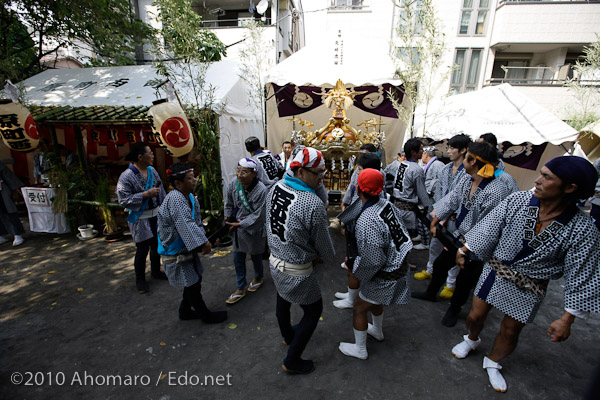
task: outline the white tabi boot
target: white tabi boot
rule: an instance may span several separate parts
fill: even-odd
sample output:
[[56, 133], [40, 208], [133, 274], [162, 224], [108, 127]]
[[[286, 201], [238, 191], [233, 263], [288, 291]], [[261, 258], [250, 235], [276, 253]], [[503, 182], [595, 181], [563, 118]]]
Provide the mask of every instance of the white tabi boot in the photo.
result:
[[367, 331], [361, 331], [354, 329], [355, 343], [349, 343], [341, 342], [339, 346], [339, 350], [344, 354], [348, 356], [355, 357], [363, 360], [368, 358], [368, 353], [366, 347]]
[[373, 323], [373, 324], [369, 323], [368, 326], [368, 331], [367, 329], [368, 335], [369, 335], [375, 339], [380, 342], [384, 340], [384, 336], [382, 330], [383, 316], [383, 312], [380, 316], [372, 315]]
[[24, 239], [19, 235], [14, 235], [14, 240], [12, 245], [14, 246], [18, 246], [22, 244], [24, 241]]
[[483, 362], [483, 368], [487, 371], [490, 383], [494, 390], [498, 392], [506, 392], [507, 388], [506, 382], [499, 370], [502, 369], [502, 366], [487, 357], [484, 357]]
[[465, 358], [471, 351], [476, 349], [479, 345], [482, 339], [478, 338], [477, 341], [470, 340], [468, 334], [463, 336], [464, 341], [454, 346], [452, 350], [452, 353], [456, 358], [461, 359]]
[[335, 293], [335, 297], [338, 299], [346, 299], [348, 297], [350, 289], [348, 286], [348, 292], [337, 292]]
[[359, 293], [360, 289], [352, 289], [348, 288], [348, 295], [346, 298], [339, 300], [333, 301], [333, 305], [338, 308], [343, 309], [353, 308], [354, 302]]

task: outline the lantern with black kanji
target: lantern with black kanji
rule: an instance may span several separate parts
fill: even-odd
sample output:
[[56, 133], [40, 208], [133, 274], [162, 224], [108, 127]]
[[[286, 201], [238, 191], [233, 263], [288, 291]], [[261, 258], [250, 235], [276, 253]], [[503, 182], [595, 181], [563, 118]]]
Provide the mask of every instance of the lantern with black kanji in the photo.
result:
[[39, 140], [39, 136], [36, 124], [28, 109], [20, 104], [7, 99], [0, 99], [0, 134], [5, 145], [13, 150], [24, 152], [32, 151], [38, 146]]
[[191, 127], [183, 109], [178, 104], [170, 102], [166, 100], [156, 100], [148, 111], [148, 116], [152, 129], [156, 136], [158, 142], [168, 153], [176, 157], [181, 157], [189, 153], [193, 148], [194, 141]]

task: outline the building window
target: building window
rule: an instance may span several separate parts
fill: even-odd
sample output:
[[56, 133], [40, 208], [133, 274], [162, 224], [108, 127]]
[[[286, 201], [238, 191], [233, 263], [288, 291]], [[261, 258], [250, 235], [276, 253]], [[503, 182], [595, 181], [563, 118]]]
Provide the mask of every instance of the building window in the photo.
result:
[[456, 49], [454, 65], [455, 63], [455, 68], [452, 75], [450, 93], [455, 94], [469, 92], [476, 90], [477, 88], [479, 77], [482, 53], [482, 49]]
[[459, 27], [459, 35], [485, 35], [486, 23], [489, 10], [489, 0], [462, 0], [462, 6]]
[[330, 7], [337, 10], [360, 10], [364, 7], [369, 7], [366, 5], [364, 0], [330, 0]]

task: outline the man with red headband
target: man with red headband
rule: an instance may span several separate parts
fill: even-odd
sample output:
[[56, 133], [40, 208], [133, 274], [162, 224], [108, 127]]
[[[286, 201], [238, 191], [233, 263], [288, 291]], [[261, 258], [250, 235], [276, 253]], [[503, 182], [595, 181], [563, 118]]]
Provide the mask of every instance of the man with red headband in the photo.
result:
[[[287, 356], [283, 361], [283, 370], [289, 373], [311, 373], [315, 368], [313, 360], [302, 360], [301, 356], [317, 325], [323, 309], [320, 287], [313, 266], [318, 256], [329, 259], [336, 255], [329, 233], [329, 224], [325, 208], [315, 191], [321, 185], [325, 170], [325, 162], [322, 154], [313, 148], [304, 148], [296, 154], [290, 165], [290, 173], [286, 173], [283, 180], [278, 181], [269, 192], [266, 199], [266, 224], [268, 243], [271, 251], [270, 264], [271, 275], [277, 290], [277, 299], [276, 314], [284, 343], [289, 345]], [[290, 320], [291, 304], [299, 304], [305, 313], [300, 322], [292, 328]]]
[[[340, 343], [339, 349], [343, 354], [365, 360], [369, 356], [366, 347], [367, 333], [380, 342], [384, 339], [382, 330], [383, 306], [393, 304], [408, 304], [410, 300], [410, 293], [407, 276], [408, 266], [406, 262], [406, 256], [412, 248], [412, 243], [403, 222], [399, 210], [386, 199], [379, 196], [384, 186], [384, 176], [376, 169], [364, 169], [358, 176], [358, 195], [363, 205], [361, 213], [356, 223], [356, 240], [358, 247], [358, 254], [353, 265], [353, 274], [360, 282], [360, 293], [354, 303], [353, 322], [355, 343]], [[373, 324], [368, 323], [367, 312], [373, 314]]]
[[550, 324], [547, 332], [552, 342], [566, 341], [570, 334], [570, 328], [576, 317], [585, 318], [589, 312], [600, 312], [600, 234], [590, 217], [576, 207], [576, 201], [591, 196], [598, 176], [593, 166], [585, 159], [574, 156], [566, 156], [553, 159], [540, 169], [541, 175], [535, 182], [535, 191], [516, 192], [506, 199], [465, 235], [466, 242], [456, 255], [456, 263], [464, 266], [464, 254], [474, 254], [486, 262], [476, 287], [471, 309], [467, 318], [467, 332], [463, 341], [452, 349], [453, 356], [463, 359], [482, 342], [479, 336], [489, 312], [493, 306], [505, 314], [491, 351], [483, 361], [483, 368], [487, 371], [491, 385], [497, 391], [506, 392], [507, 385], [500, 372], [501, 367], [498, 362], [512, 353], [516, 347], [519, 335], [525, 324], [532, 322], [545, 296], [549, 280], [564, 277], [564, 311], [562, 316]]
[[[451, 232], [457, 240], [463, 240], [465, 234], [479, 221], [484, 217], [510, 193], [506, 184], [494, 178], [494, 166], [497, 161], [497, 151], [487, 143], [474, 142], [469, 144], [467, 154], [463, 162], [466, 174], [450, 193], [434, 204], [434, 216], [431, 226], [432, 235], [436, 236], [436, 227], [440, 220], [444, 220], [453, 214], [457, 215], [455, 222], [456, 230]], [[471, 257], [465, 268], [460, 271], [457, 277], [456, 285], [449, 309], [442, 320], [442, 324], [451, 328], [456, 324], [461, 308], [469, 298], [471, 289], [475, 287], [483, 266], [482, 261], [476, 257]], [[425, 292], [413, 292], [412, 297], [424, 300], [435, 301], [437, 293], [445, 282], [448, 272], [455, 264], [456, 247], [447, 245], [445, 250], [436, 259], [433, 266], [433, 274], [430, 284]]]

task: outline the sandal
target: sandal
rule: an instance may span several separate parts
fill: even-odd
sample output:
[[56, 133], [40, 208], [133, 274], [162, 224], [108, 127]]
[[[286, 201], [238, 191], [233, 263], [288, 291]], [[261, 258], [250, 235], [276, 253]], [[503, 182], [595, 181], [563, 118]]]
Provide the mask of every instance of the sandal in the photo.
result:
[[262, 282], [256, 282], [258, 283], [251, 282], [247, 290], [249, 292], [255, 292], [261, 287], [264, 282], [265, 281], [260, 281]]
[[226, 301], [227, 304], [234, 304], [241, 300], [241, 299], [245, 297], [246, 294], [245, 293], [241, 294], [238, 294], [232, 293]]

